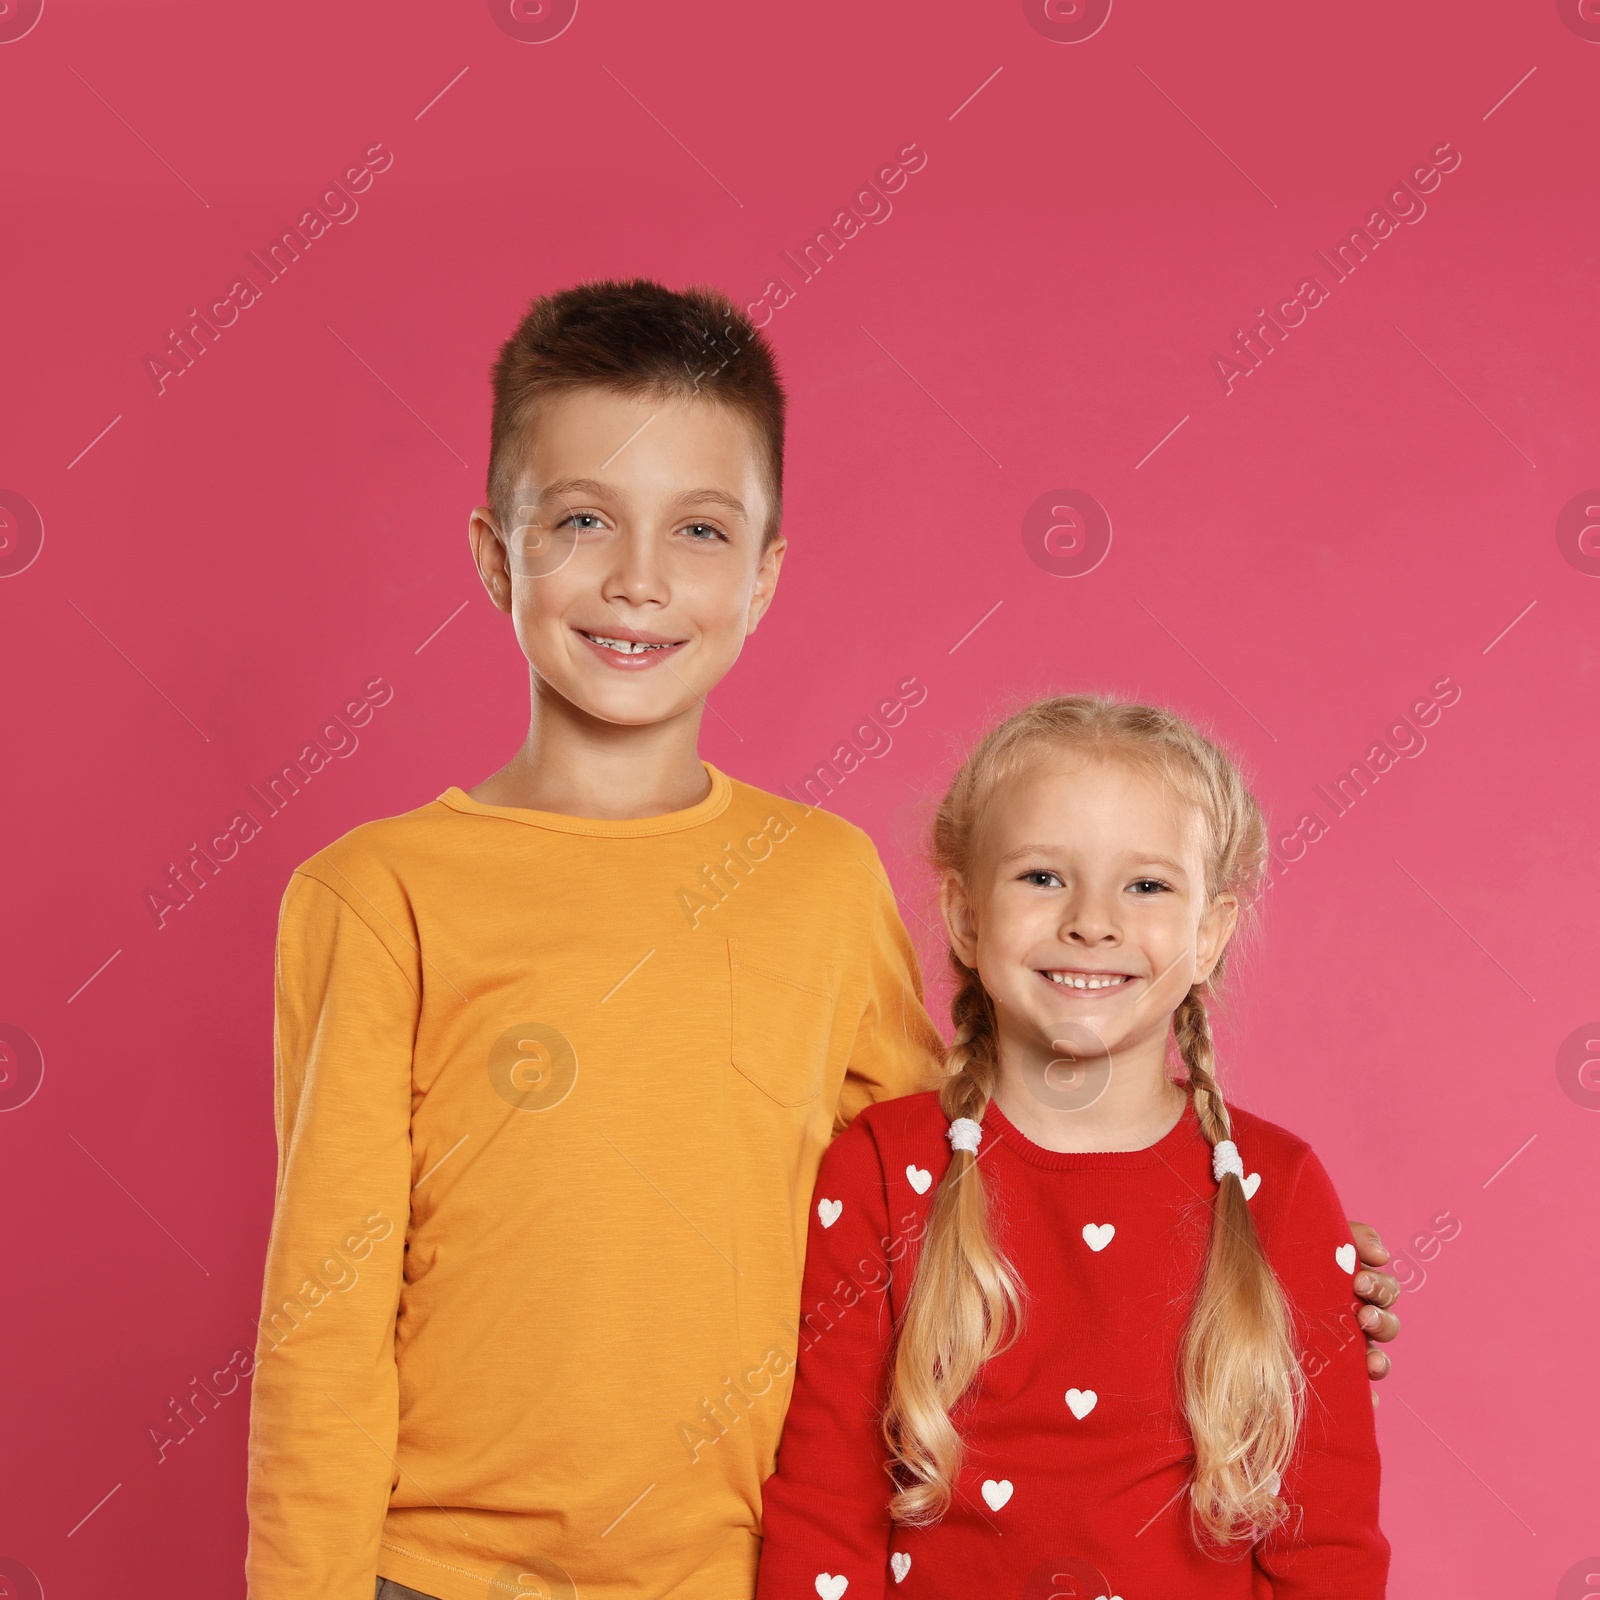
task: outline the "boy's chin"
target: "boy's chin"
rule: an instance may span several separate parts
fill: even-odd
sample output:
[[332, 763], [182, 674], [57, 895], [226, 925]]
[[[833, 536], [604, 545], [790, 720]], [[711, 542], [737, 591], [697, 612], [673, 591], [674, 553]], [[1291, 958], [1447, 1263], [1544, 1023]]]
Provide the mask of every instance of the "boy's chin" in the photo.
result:
[[626, 681], [595, 684], [563, 675], [559, 678], [538, 674], [542, 683], [578, 717], [618, 728], [644, 728], [671, 721], [695, 709], [701, 702], [699, 696], [679, 678], [669, 676], [663, 681]]

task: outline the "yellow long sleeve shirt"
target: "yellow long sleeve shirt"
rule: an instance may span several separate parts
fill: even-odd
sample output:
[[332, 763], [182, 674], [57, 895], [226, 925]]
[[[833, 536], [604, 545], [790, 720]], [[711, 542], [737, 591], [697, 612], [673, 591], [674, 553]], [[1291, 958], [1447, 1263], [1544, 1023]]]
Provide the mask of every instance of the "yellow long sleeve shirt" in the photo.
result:
[[923, 1008], [915, 958], [871, 840], [845, 821], [737, 783], [708, 766], [712, 792], [691, 809], [643, 820], [592, 820], [477, 803], [456, 787], [413, 812], [359, 827], [296, 869], [282, 902], [276, 972], [277, 1195], [267, 1259], [249, 1442], [249, 1584], [252, 1600], [371, 1600], [376, 1574], [447, 1600], [507, 1600], [522, 1593], [601, 1600], [735, 1600], [754, 1594], [762, 1482], [771, 1472], [791, 1385], [807, 1219], [819, 1160], [834, 1133], [868, 1102], [925, 1088], [939, 1040]]

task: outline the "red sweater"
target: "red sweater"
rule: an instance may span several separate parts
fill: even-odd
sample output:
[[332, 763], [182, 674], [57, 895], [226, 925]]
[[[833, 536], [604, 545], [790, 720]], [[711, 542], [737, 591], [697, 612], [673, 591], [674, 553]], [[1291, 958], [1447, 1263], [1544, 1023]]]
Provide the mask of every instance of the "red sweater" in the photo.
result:
[[1190, 1103], [1170, 1133], [1144, 1151], [1053, 1153], [1026, 1140], [992, 1104], [980, 1153], [996, 1239], [1026, 1285], [1023, 1337], [989, 1364], [954, 1414], [967, 1448], [951, 1511], [929, 1530], [891, 1525], [880, 1419], [887, 1357], [905, 1306], [934, 1190], [950, 1160], [946, 1120], [933, 1093], [870, 1105], [834, 1143], [822, 1163], [810, 1225], [798, 1367], [775, 1473], [766, 1481], [758, 1600], [967, 1600], [975, 1595], [1190, 1600], [1276, 1596], [1283, 1600], [1371, 1600], [1384, 1595], [1390, 1548], [1378, 1525], [1379, 1463], [1363, 1336], [1353, 1318], [1355, 1251], [1335, 1188], [1311, 1148], [1287, 1131], [1238, 1109], [1230, 1111], [1259, 1232], [1293, 1312], [1307, 1387], [1306, 1421], [1282, 1487], [1299, 1525], [1221, 1560], [1195, 1546], [1186, 1508], [1193, 1449], [1181, 1416], [1175, 1362], [1205, 1256], [1215, 1191], [1210, 1151]]

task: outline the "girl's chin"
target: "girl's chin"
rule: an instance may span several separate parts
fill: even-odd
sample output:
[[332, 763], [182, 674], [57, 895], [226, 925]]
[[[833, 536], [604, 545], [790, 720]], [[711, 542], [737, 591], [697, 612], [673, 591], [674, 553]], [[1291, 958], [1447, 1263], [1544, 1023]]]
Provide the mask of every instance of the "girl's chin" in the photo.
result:
[[1163, 1026], [1141, 1026], [1145, 1019], [1133, 1018], [1110, 1008], [1102, 1012], [1084, 1009], [1067, 1016], [1032, 1013], [1024, 1036], [1012, 1039], [1013, 1049], [1032, 1063], [1069, 1062], [1076, 1059], [1088, 1064], [1114, 1058], [1126, 1058], [1147, 1049], [1157, 1051], [1164, 1050], [1166, 1031]]

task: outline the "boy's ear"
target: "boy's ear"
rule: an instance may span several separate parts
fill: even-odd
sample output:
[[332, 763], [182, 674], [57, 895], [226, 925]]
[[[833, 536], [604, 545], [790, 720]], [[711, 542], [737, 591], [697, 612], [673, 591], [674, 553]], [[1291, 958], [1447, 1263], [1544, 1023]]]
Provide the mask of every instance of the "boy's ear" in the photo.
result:
[[786, 540], [779, 536], [773, 539], [761, 556], [752, 593], [747, 624], [747, 637], [753, 634], [770, 605], [775, 593], [786, 547]]
[[951, 946], [958, 958], [968, 967], [976, 968], [976, 925], [965, 886], [955, 873], [947, 872], [941, 881], [939, 897], [940, 910]]
[[512, 607], [512, 585], [506, 546], [499, 533], [497, 520], [491, 507], [479, 506], [474, 509], [469, 520], [468, 537], [474, 560], [489, 596], [498, 609], [510, 614]]
[[1214, 898], [1204, 914], [1197, 932], [1195, 982], [1200, 983], [1207, 981], [1219, 962], [1237, 925], [1240, 904], [1233, 893], [1222, 893]]

